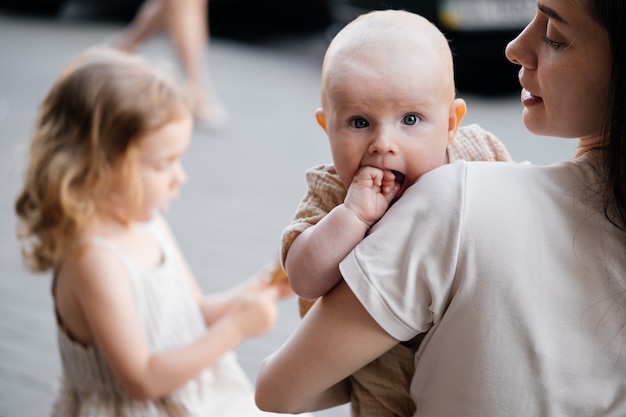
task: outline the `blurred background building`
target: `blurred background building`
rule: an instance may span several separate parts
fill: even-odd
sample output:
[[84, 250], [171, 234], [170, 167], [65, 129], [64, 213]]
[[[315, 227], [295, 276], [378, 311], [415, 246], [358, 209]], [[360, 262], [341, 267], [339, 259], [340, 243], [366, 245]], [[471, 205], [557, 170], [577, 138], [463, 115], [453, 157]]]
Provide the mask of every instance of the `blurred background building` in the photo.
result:
[[[536, 0], [297, 0], [210, 0], [208, 17], [211, 35], [255, 42], [260, 38], [311, 31], [326, 30], [328, 38], [332, 37], [341, 27], [360, 14], [374, 9], [393, 8], [409, 10], [424, 16], [440, 27], [450, 41], [455, 57], [457, 84], [459, 89], [485, 94], [497, 94], [517, 88], [516, 69], [504, 56], [504, 47], [534, 16]], [[102, 19], [128, 21], [134, 16], [143, 0], [0, 0], [0, 7], [18, 12], [54, 16], [64, 13], [95, 15]]]

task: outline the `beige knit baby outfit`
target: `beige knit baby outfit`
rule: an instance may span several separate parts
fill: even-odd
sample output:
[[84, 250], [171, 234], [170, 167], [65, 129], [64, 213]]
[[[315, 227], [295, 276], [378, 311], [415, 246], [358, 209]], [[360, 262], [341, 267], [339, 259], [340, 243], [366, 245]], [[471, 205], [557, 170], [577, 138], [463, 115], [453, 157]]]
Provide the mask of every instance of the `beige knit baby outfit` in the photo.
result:
[[[415, 411], [415, 405], [409, 394], [409, 385], [415, 369], [414, 359], [422, 334], [414, 340], [399, 344], [380, 357], [353, 374], [350, 378], [352, 387], [351, 402], [352, 417], [411, 417]], [[288, 251], [294, 239], [307, 228], [316, 224], [335, 207], [343, 203], [347, 193], [347, 188], [340, 179], [333, 165], [321, 165], [307, 170], [305, 176], [309, 187], [299, 205], [292, 221], [283, 231], [281, 241], [281, 261], [283, 265]], [[453, 141], [446, 149], [449, 163], [459, 160], [478, 161], [512, 161], [504, 145], [495, 136], [478, 125], [473, 124], [460, 127]], [[315, 301], [299, 298], [300, 316], [304, 315]]]

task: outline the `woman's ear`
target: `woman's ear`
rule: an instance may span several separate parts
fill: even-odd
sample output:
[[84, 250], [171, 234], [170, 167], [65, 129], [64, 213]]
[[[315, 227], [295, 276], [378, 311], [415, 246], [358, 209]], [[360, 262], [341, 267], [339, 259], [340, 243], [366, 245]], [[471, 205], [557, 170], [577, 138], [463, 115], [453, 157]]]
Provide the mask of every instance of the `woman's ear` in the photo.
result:
[[451, 106], [449, 118], [448, 133], [448, 143], [452, 142], [455, 136], [467, 109], [465, 101], [462, 99], [458, 98], [453, 101]]
[[315, 112], [315, 116], [318, 124], [321, 126], [324, 131], [326, 131], [326, 123], [324, 115], [323, 110], [322, 108], [318, 108]]

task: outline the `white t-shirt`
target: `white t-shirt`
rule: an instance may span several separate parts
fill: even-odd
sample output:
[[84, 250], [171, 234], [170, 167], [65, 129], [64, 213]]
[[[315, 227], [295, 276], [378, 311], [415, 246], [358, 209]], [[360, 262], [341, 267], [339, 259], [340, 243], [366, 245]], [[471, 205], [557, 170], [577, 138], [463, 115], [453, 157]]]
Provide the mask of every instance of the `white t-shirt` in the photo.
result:
[[371, 315], [390, 335], [405, 341], [419, 333], [428, 332], [416, 356], [416, 370], [410, 390], [417, 405], [416, 416], [444, 417], [449, 416], [626, 416], [626, 236], [605, 219], [601, 208], [593, 207], [594, 187], [598, 183], [591, 166], [581, 161], [545, 166], [460, 161], [426, 173], [389, 211], [339, 267], [347, 283]]

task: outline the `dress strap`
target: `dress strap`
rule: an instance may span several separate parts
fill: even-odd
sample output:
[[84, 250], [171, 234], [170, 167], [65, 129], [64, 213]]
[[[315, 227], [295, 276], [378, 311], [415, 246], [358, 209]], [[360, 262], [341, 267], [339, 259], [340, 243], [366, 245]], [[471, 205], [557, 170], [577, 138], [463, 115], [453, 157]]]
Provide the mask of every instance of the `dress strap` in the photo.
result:
[[[136, 279], [134, 278], [137, 273], [137, 270], [125, 254], [115, 245], [103, 238], [98, 236], [92, 236], [82, 240], [74, 246], [86, 243], [90, 243], [108, 250], [121, 262], [128, 271], [134, 287]], [[76, 343], [82, 343], [75, 339], [61, 318], [56, 303], [56, 296], [55, 298], [58, 272], [58, 266], [54, 268], [53, 273], [51, 289], [52, 297], [54, 301], [54, 311], [57, 324], [61, 330], [68, 338]]]
[[162, 252], [163, 262], [168, 262], [172, 256], [173, 252], [173, 248], [171, 247], [169, 242], [164, 232], [159, 226], [157, 221], [153, 220], [152, 221], [145, 223], [145, 227], [148, 232], [154, 237]]
[[[118, 259], [128, 270], [132, 274], [136, 273], [136, 269], [133, 264], [123, 252], [123, 251], [113, 244], [107, 240], [99, 236], [92, 236], [88, 238], [82, 239], [73, 245], [75, 247], [85, 243], [91, 243], [98, 246], [105, 248], [113, 253]], [[54, 295], [56, 288], [58, 269], [58, 265], [53, 268], [51, 291], [54, 299]]]
[[121, 249], [112, 243], [105, 239], [99, 236], [92, 236], [87, 239], [88, 242], [95, 245], [106, 249], [113, 253], [113, 254], [128, 270], [131, 275], [137, 274], [137, 270], [134, 265]]

